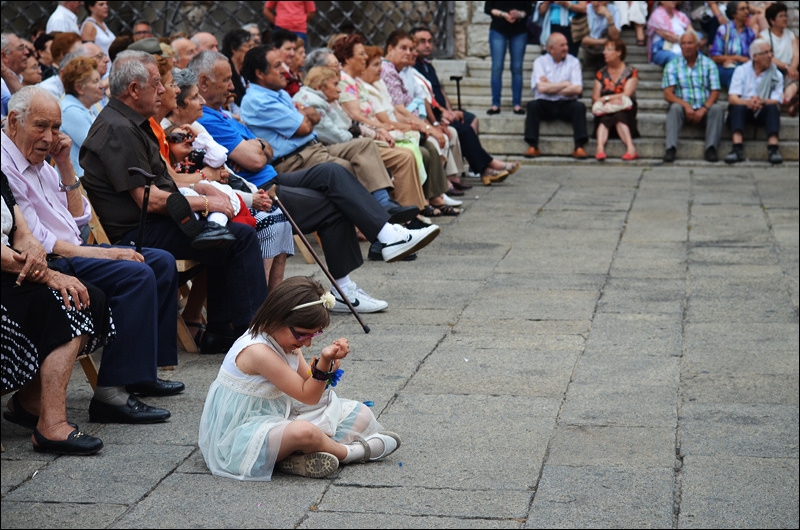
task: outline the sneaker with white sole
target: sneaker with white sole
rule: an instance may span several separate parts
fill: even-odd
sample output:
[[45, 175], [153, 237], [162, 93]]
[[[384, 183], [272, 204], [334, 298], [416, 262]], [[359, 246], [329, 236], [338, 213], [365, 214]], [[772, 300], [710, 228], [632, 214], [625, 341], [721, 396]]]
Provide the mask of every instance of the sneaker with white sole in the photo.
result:
[[425, 228], [412, 230], [402, 229], [405, 233], [397, 241], [390, 243], [383, 243], [381, 251], [384, 261], [391, 263], [402, 259], [408, 255], [413, 253], [423, 248], [436, 238], [439, 234], [440, 230], [439, 225], [433, 224]]
[[[373, 298], [361, 289], [353, 282], [351, 289], [344, 289], [347, 298], [355, 309], [360, 313], [372, 313], [385, 310], [388, 306], [387, 302]], [[335, 306], [329, 310], [332, 312], [349, 313], [350, 309], [344, 301], [336, 288], [332, 288], [332, 293], [335, 299]]]
[[323, 478], [327, 477], [336, 471], [339, 466], [339, 460], [335, 455], [324, 452], [315, 452], [313, 453], [298, 455], [292, 455], [281, 461], [276, 463], [276, 468], [283, 473], [313, 478]]

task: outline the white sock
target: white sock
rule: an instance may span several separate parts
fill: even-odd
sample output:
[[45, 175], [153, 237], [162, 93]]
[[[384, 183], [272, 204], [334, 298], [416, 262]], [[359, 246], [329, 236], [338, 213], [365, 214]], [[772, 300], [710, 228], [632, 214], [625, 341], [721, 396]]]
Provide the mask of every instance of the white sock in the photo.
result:
[[214, 212], [209, 214], [208, 221], [215, 222], [221, 226], [226, 226], [229, 220], [227, 216], [221, 212]]
[[361, 460], [365, 455], [365, 450], [362, 444], [358, 442], [354, 442], [345, 446], [347, 450], [347, 455], [344, 459], [339, 462], [342, 464], [347, 464], [356, 461]]
[[403, 239], [407, 236], [408, 230], [400, 225], [386, 223], [377, 236], [378, 241], [385, 244], [395, 242], [399, 239]]
[[[336, 279], [336, 283], [343, 291], [347, 292], [353, 288], [354, 282], [353, 283], [348, 274], [340, 279]], [[333, 290], [335, 295], [338, 295], [338, 292], [335, 287], [332, 287], [332, 292]]]

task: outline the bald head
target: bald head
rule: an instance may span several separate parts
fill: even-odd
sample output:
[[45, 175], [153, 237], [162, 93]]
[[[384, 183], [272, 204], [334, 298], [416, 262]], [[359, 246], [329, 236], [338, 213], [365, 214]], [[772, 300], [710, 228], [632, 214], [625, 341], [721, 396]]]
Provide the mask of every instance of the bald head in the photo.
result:
[[199, 51], [197, 45], [187, 38], [181, 37], [173, 40], [170, 43], [175, 53], [174, 64], [179, 68], [183, 69], [187, 67], [189, 62]]
[[217, 39], [213, 34], [206, 32], [199, 32], [192, 36], [191, 40], [197, 47], [199, 51], [219, 51], [218, 43]]
[[568, 53], [568, 45], [566, 37], [562, 33], [554, 32], [550, 34], [547, 40], [547, 51], [556, 63], [563, 61]]

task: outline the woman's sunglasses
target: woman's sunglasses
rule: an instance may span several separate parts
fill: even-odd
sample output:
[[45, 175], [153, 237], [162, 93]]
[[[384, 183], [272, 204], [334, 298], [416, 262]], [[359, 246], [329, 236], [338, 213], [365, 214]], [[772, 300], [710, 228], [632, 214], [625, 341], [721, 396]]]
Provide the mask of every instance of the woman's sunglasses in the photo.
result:
[[192, 141], [194, 137], [193, 133], [173, 132], [166, 136], [167, 141], [170, 143], [181, 143], [185, 141]]

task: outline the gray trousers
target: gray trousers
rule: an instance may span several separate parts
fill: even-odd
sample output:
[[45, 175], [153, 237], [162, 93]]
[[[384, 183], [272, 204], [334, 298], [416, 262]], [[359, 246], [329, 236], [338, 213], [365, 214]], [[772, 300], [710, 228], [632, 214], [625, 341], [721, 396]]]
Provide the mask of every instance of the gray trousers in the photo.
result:
[[[707, 113], [703, 120], [705, 123], [705, 148], [711, 147], [718, 148], [724, 121], [724, 108], [719, 104], [715, 103]], [[682, 106], [676, 103], [671, 103], [667, 112], [666, 127], [666, 148], [677, 148], [679, 132], [683, 126], [685, 121], [685, 112]]]

